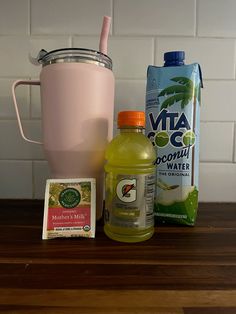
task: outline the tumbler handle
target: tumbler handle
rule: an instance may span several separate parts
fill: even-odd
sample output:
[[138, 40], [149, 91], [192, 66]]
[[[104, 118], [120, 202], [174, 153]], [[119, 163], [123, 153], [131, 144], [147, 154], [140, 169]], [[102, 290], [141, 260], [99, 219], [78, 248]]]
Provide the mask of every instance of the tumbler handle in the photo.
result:
[[43, 143], [38, 141], [32, 140], [30, 139], [25, 136], [21, 121], [20, 114], [19, 115], [18, 105], [16, 99], [15, 90], [17, 86], [22, 85], [40, 85], [40, 81], [36, 80], [18, 80], [14, 82], [12, 86], [12, 92], [13, 100], [15, 108], [18, 124], [18, 125], [20, 132], [21, 135], [24, 140], [28, 142], [37, 144], [41, 144]]

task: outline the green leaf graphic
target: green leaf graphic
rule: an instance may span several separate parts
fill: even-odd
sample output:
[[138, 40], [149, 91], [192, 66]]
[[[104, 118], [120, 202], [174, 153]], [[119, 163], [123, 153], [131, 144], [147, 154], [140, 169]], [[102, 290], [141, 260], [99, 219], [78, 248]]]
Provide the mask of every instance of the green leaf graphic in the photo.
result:
[[178, 83], [183, 85], [192, 89], [193, 88], [193, 84], [192, 80], [186, 77], [175, 77], [170, 80], [177, 82], [178, 82]]
[[161, 109], [167, 108], [171, 106], [175, 103], [181, 101], [185, 96], [185, 94], [183, 93], [179, 94], [177, 94], [166, 99], [162, 104]]
[[158, 97], [162, 97], [172, 95], [163, 101], [162, 104], [161, 109], [170, 107], [176, 103], [181, 101], [181, 106], [182, 110], [185, 106], [187, 106], [190, 101], [196, 99], [196, 97], [200, 97], [200, 92], [198, 88], [199, 87], [194, 87], [192, 80], [186, 77], [175, 77], [171, 79], [171, 80], [180, 84], [181, 85], [173, 85], [168, 87], [164, 89], [160, 92]]
[[177, 85], [173, 85], [164, 89], [160, 92], [159, 96], [163, 96], [172, 94], [183, 93], [188, 92], [188, 88], [185, 86]]

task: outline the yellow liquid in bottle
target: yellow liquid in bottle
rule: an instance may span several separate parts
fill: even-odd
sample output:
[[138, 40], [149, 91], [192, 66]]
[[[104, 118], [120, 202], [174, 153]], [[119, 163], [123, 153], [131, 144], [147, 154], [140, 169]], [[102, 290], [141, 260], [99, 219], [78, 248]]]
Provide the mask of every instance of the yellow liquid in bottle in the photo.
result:
[[107, 148], [105, 157], [107, 161], [105, 168], [106, 175], [105, 186], [106, 193], [105, 204], [105, 221], [104, 230], [107, 236], [114, 240], [124, 242], [140, 242], [148, 239], [153, 236], [154, 230], [153, 203], [154, 193], [154, 182], [155, 168], [153, 164], [156, 158], [156, 153], [150, 141], [143, 134], [141, 128], [128, 128], [121, 129], [121, 133], [113, 139]]

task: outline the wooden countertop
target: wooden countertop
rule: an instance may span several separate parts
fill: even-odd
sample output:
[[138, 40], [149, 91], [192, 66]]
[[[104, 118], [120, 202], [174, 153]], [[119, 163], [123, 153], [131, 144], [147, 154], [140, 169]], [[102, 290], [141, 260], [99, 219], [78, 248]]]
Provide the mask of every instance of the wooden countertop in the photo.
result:
[[115, 242], [107, 238], [103, 233], [101, 223], [97, 228], [96, 239], [67, 239], [41, 240], [43, 211], [43, 201], [26, 201], [0, 200], [0, 313], [111, 313], [128, 313], [197, 314], [236, 313], [236, 204], [200, 204], [197, 223], [195, 227], [158, 226], [153, 238], [145, 242], [137, 244], [128, 244]]

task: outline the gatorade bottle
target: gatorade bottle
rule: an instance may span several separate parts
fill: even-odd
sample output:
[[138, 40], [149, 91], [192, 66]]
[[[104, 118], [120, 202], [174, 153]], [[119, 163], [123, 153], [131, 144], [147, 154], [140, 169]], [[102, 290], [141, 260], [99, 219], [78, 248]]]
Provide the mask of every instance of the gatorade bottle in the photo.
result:
[[149, 139], [147, 139], [143, 133], [145, 122], [145, 114], [141, 111], [123, 111], [118, 114], [118, 126], [120, 133], [111, 141], [106, 150], [105, 156], [106, 160], [105, 170], [106, 174], [105, 184], [106, 198], [105, 196], [104, 228], [105, 234], [112, 239], [123, 242], [140, 242], [148, 239], [154, 234], [154, 217], [153, 213], [155, 184], [155, 168], [154, 164], [156, 157], [155, 151]]

